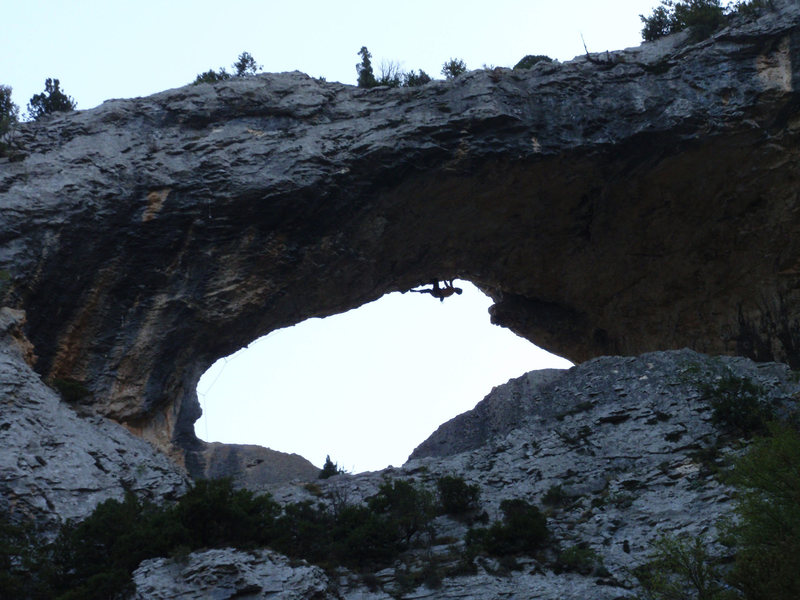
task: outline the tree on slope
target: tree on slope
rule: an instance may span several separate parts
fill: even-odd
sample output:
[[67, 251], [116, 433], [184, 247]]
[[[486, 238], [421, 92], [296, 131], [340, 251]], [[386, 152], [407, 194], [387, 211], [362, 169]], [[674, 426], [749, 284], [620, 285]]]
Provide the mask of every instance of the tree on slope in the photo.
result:
[[12, 88], [10, 86], [0, 85], [0, 156], [3, 156], [7, 148], [8, 138], [13, 127], [18, 122], [19, 108], [11, 99]]
[[43, 93], [32, 96], [27, 108], [27, 113], [30, 118], [34, 120], [39, 120], [45, 116], [58, 112], [68, 112], [74, 110], [76, 106], [74, 99], [64, 93], [60, 87], [60, 81], [56, 79], [47, 78], [45, 82], [45, 89]]
[[355, 66], [358, 74], [358, 87], [367, 88], [378, 86], [373, 70], [371, 62], [372, 55], [368, 50], [366, 46], [362, 46], [358, 53], [362, 59], [360, 63]]

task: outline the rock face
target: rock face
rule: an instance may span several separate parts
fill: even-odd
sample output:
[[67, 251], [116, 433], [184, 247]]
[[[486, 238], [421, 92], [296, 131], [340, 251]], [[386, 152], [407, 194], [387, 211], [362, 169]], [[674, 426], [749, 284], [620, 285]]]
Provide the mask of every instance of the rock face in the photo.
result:
[[758, 22], [740, 22], [693, 46], [681, 35], [639, 48], [584, 57], [567, 63], [539, 64], [527, 71], [484, 70], [417, 88], [366, 90], [319, 81], [298, 73], [259, 76], [171, 90], [150, 97], [106, 102], [99, 107], [20, 126], [13, 158], [0, 159], [0, 270], [11, 279], [1, 292], [0, 303], [26, 311], [38, 372], [48, 379], [74, 379], [86, 387], [93, 407], [169, 451], [196, 473], [203, 471], [205, 449], [194, 437], [192, 425], [200, 413], [194, 390], [201, 374], [216, 360], [266, 333], [313, 316], [330, 315], [435, 278], [461, 277], [477, 284], [495, 299], [492, 319], [548, 349], [578, 362], [603, 354], [683, 347], [800, 364], [800, 247], [798, 197], [800, 6], [789, 0], [780, 0]]
[[32, 519], [48, 529], [67, 519], [82, 519], [89, 515], [99, 502], [112, 498], [121, 500], [126, 489], [145, 499], [159, 502], [180, 496], [186, 491], [188, 481], [185, 473], [163, 454], [119, 425], [91, 412], [80, 416], [61, 400], [57, 392], [46, 386], [25, 361], [29, 346], [22, 336], [23, 314], [5, 308], [0, 310], [0, 471], [0, 510], [15, 517]]
[[255, 445], [211, 443], [205, 444], [204, 451], [193, 453], [196, 460], [194, 471], [196, 477], [215, 479], [226, 477], [232, 478], [236, 484], [242, 487], [250, 487], [291, 481], [297, 479], [308, 481], [316, 479], [321, 470], [300, 455], [284, 453]]
[[159, 559], [144, 561], [133, 577], [138, 588], [131, 600], [166, 600], [208, 598], [223, 600], [229, 598], [288, 600], [333, 600], [338, 598], [337, 594], [328, 592], [330, 582], [320, 567], [292, 564], [285, 556], [266, 550], [243, 552], [234, 550], [218, 549], [192, 554], [186, 561]]
[[[360, 576], [342, 571], [335, 578], [298, 561], [292, 566], [268, 553], [250, 555], [232, 550], [193, 554], [183, 563], [161, 559], [144, 563], [135, 576], [140, 598], [201, 598], [268, 597], [278, 580], [285, 582], [279, 597], [295, 598], [312, 587], [319, 597], [370, 600], [394, 598], [462, 598], [466, 599], [531, 598], [546, 600], [613, 600], [638, 597], [640, 590], [630, 569], [648, 561], [652, 542], [665, 533], [688, 539], [704, 534], [712, 554], [723, 557], [730, 551], [715, 543], [717, 520], [731, 513], [734, 491], [714, 472], [728, 455], [741, 452], [741, 442], [734, 437], [721, 435], [705, 385], [713, 386], [726, 376], [746, 378], [764, 390], [760, 401], [778, 411], [798, 409], [799, 381], [785, 364], [755, 363], [743, 358], [713, 358], [687, 350], [646, 354], [638, 357], [600, 357], [561, 373], [529, 374], [494, 390], [481, 405], [437, 431], [402, 468], [318, 481], [313, 489], [300, 485], [265, 486], [280, 501], [332, 502], [334, 497], [356, 503], [374, 494], [385, 479], [405, 479], [434, 490], [437, 477], [456, 474], [481, 489], [481, 503], [492, 520], [500, 518], [500, 502], [517, 497], [547, 508], [554, 546], [562, 550], [577, 546], [593, 550], [602, 561], [606, 572], [558, 572], [543, 559], [520, 559], [521, 569], [509, 572], [493, 559], [477, 558], [477, 574], [446, 575], [461, 558], [463, 542], [442, 542], [430, 551], [420, 549], [403, 557], [400, 565], [375, 573], [369, 590]], [[434, 521], [436, 540], [463, 540], [468, 526], [443, 515]], [[444, 575], [438, 590], [417, 583], [408, 587], [409, 574], [423, 572], [433, 555]], [[460, 446], [458, 423], [472, 423], [466, 431], [468, 450]], [[478, 445], [473, 430], [485, 431]]]

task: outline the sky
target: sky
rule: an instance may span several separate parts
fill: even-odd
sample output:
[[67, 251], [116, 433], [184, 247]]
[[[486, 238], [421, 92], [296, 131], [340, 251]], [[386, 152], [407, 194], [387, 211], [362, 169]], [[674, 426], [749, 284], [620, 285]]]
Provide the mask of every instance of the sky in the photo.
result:
[[[242, 51], [249, 51], [266, 72], [300, 71], [329, 80], [355, 85], [359, 48], [368, 46], [377, 73], [383, 61], [398, 63], [403, 70], [422, 69], [437, 79], [443, 63], [451, 58], [464, 59], [468, 68], [511, 67], [526, 54], [545, 54], [562, 62], [584, 53], [619, 49], [640, 44], [641, 14], [649, 15], [659, 0], [492, 0], [318, 1], [90, 0], [4, 2], [0, 55], [0, 84], [13, 87], [12, 98], [23, 114], [31, 95], [42, 92], [46, 77], [59, 78], [62, 90], [75, 99], [78, 109], [89, 109], [108, 99], [143, 96], [190, 83], [199, 72], [231, 66]], [[258, 444], [300, 454], [320, 467], [328, 454], [343, 468], [355, 472], [402, 464], [413, 449], [444, 421], [473, 407], [495, 386], [535, 368], [567, 367], [567, 362], [547, 354], [511, 332], [490, 324], [487, 311], [491, 301], [468, 283], [463, 294], [441, 303], [427, 294], [393, 294], [342, 315], [309, 321], [271, 334], [230, 357], [222, 358], [201, 380], [197, 390], [205, 416], [195, 425], [198, 436], [208, 441]]]

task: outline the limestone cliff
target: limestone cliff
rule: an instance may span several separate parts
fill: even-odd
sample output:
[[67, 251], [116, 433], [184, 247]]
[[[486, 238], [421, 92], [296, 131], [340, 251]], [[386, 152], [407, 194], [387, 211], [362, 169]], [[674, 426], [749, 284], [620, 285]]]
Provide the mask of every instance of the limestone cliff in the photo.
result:
[[26, 519], [36, 522], [47, 531], [53, 531], [56, 525], [68, 519], [82, 519], [90, 514], [98, 503], [111, 498], [121, 500], [127, 490], [142, 498], [160, 503], [186, 493], [188, 481], [186, 474], [163, 454], [119, 425], [89, 411], [81, 415], [61, 401], [57, 392], [46, 386], [26, 362], [29, 346], [21, 332], [25, 317], [20, 313], [3, 307], [0, 314], [0, 512], [15, 519]]
[[575, 362], [608, 353], [632, 354], [654, 349], [682, 347], [800, 364], [800, 213], [797, 209], [800, 57], [800, 5], [778, 0], [758, 22], [739, 22], [696, 45], [680, 35], [638, 48], [583, 57], [567, 63], [539, 64], [527, 71], [484, 70], [418, 88], [365, 90], [316, 80], [299, 73], [269, 74], [171, 90], [145, 98], [109, 101], [99, 107], [20, 126], [13, 157], [0, 160], [0, 269], [11, 276], [0, 303], [26, 311], [38, 372], [48, 379], [73, 379], [88, 388], [87, 403], [147, 438], [199, 470], [202, 452], [191, 427], [199, 414], [194, 386], [212, 361], [273, 330], [313, 316], [330, 315], [434, 278], [460, 277], [473, 281], [495, 299], [492, 320]]
[[[704, 389], [728, 377], [745, 378], [764, 391], [760, 401], [780, 414], [799, 409], [800, 382], [785, 364], [757, 363], [741, 358], [713, 357], [685, 350], [645, 354], [638, 357], [603, 357], [542, 377], [533, 372], [496, 389], [479, 408], [458, 418], [462, 422], [487, 423], [481, 441], [468, 449], [458, 448], [461, 429], [444, 427], [421, 447], [438, 447], [436, 455], [421, 450], [401, 468], [318, 481], [314, 486], [297, 485], [263, 486], [282, 501], [340, 502], [345, 498], [354, 504], [377, 493], [384, 480], [402, 479], [434, 491], [437, 477], [456, 474], [480, 489], [482, 507], [492, 520], [500, 518], [499, 504], [505, 499], [521, 499], [546, 507], [553, 548], [583, 547], [602, 559], [604, 570], [560, 571], [554, 567], [556, 553], [518, 559], [517, 568], [509, 571], [496, 559], [478, 556], [474, 573], [462, 568], [466, 523], [443, 515], [434, 519], [434, 547], [409, 551], [393, 565], [367, 577], [341, 569], [334, 574], [298, 561], [291, 563], [269, 551], [250, 553], [230, 549], [194, 553], [184, 560], [156, 559], [145, 561], [135, 573], [139, 599], [164, 598], [332, 598], [364, 600], [459, 598], [463, 599], [534, 598], [545, 600], [617, 600], [643, 597], [632, 569], [648, 561], [652, 542], [665, 533], [688, 539], [703, 534], [713, 555], [729, 561], [732, 550], [716, 543], [718, 519], [731, 514], [737, 491], [717, 471], [742, 449], [742, 441], [726, 433], [714, 419], [713, 402]], [[423, 577], [433, 563], [442, 578], [434, 584]], [[466, 430], [467, 442], [474, 441], [471, 430]]]

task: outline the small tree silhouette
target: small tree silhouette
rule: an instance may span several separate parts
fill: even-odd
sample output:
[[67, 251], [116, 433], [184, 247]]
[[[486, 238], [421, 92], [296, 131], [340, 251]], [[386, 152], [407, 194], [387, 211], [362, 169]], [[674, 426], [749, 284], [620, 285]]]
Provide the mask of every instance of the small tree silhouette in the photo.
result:
[[358, 87], [369, 88], [377, 86], [378, 84], [375, 78], [371, 62], [371, 55], [366, 46], [362, 46], [358, 53], [362, 58], [361, 63], [357, 64], [356, 68], [358, 75]]
[[34, 120], [38, 120], [47, 115], [57, 112], [68, 112], [74, 110], [77, 103], [60, 89], [60, 83], [58, 79], [47, 78], [45, 82], [45, 92], [32, 96], [27, 108], [28, 116]]
[[337, 463], [334, 463], [331, 459], [327, 454], [325, 463], [319, 475], [319, 479], [326, 479], [339, 474], [343, 474], [345, 471], [339, 468]]

